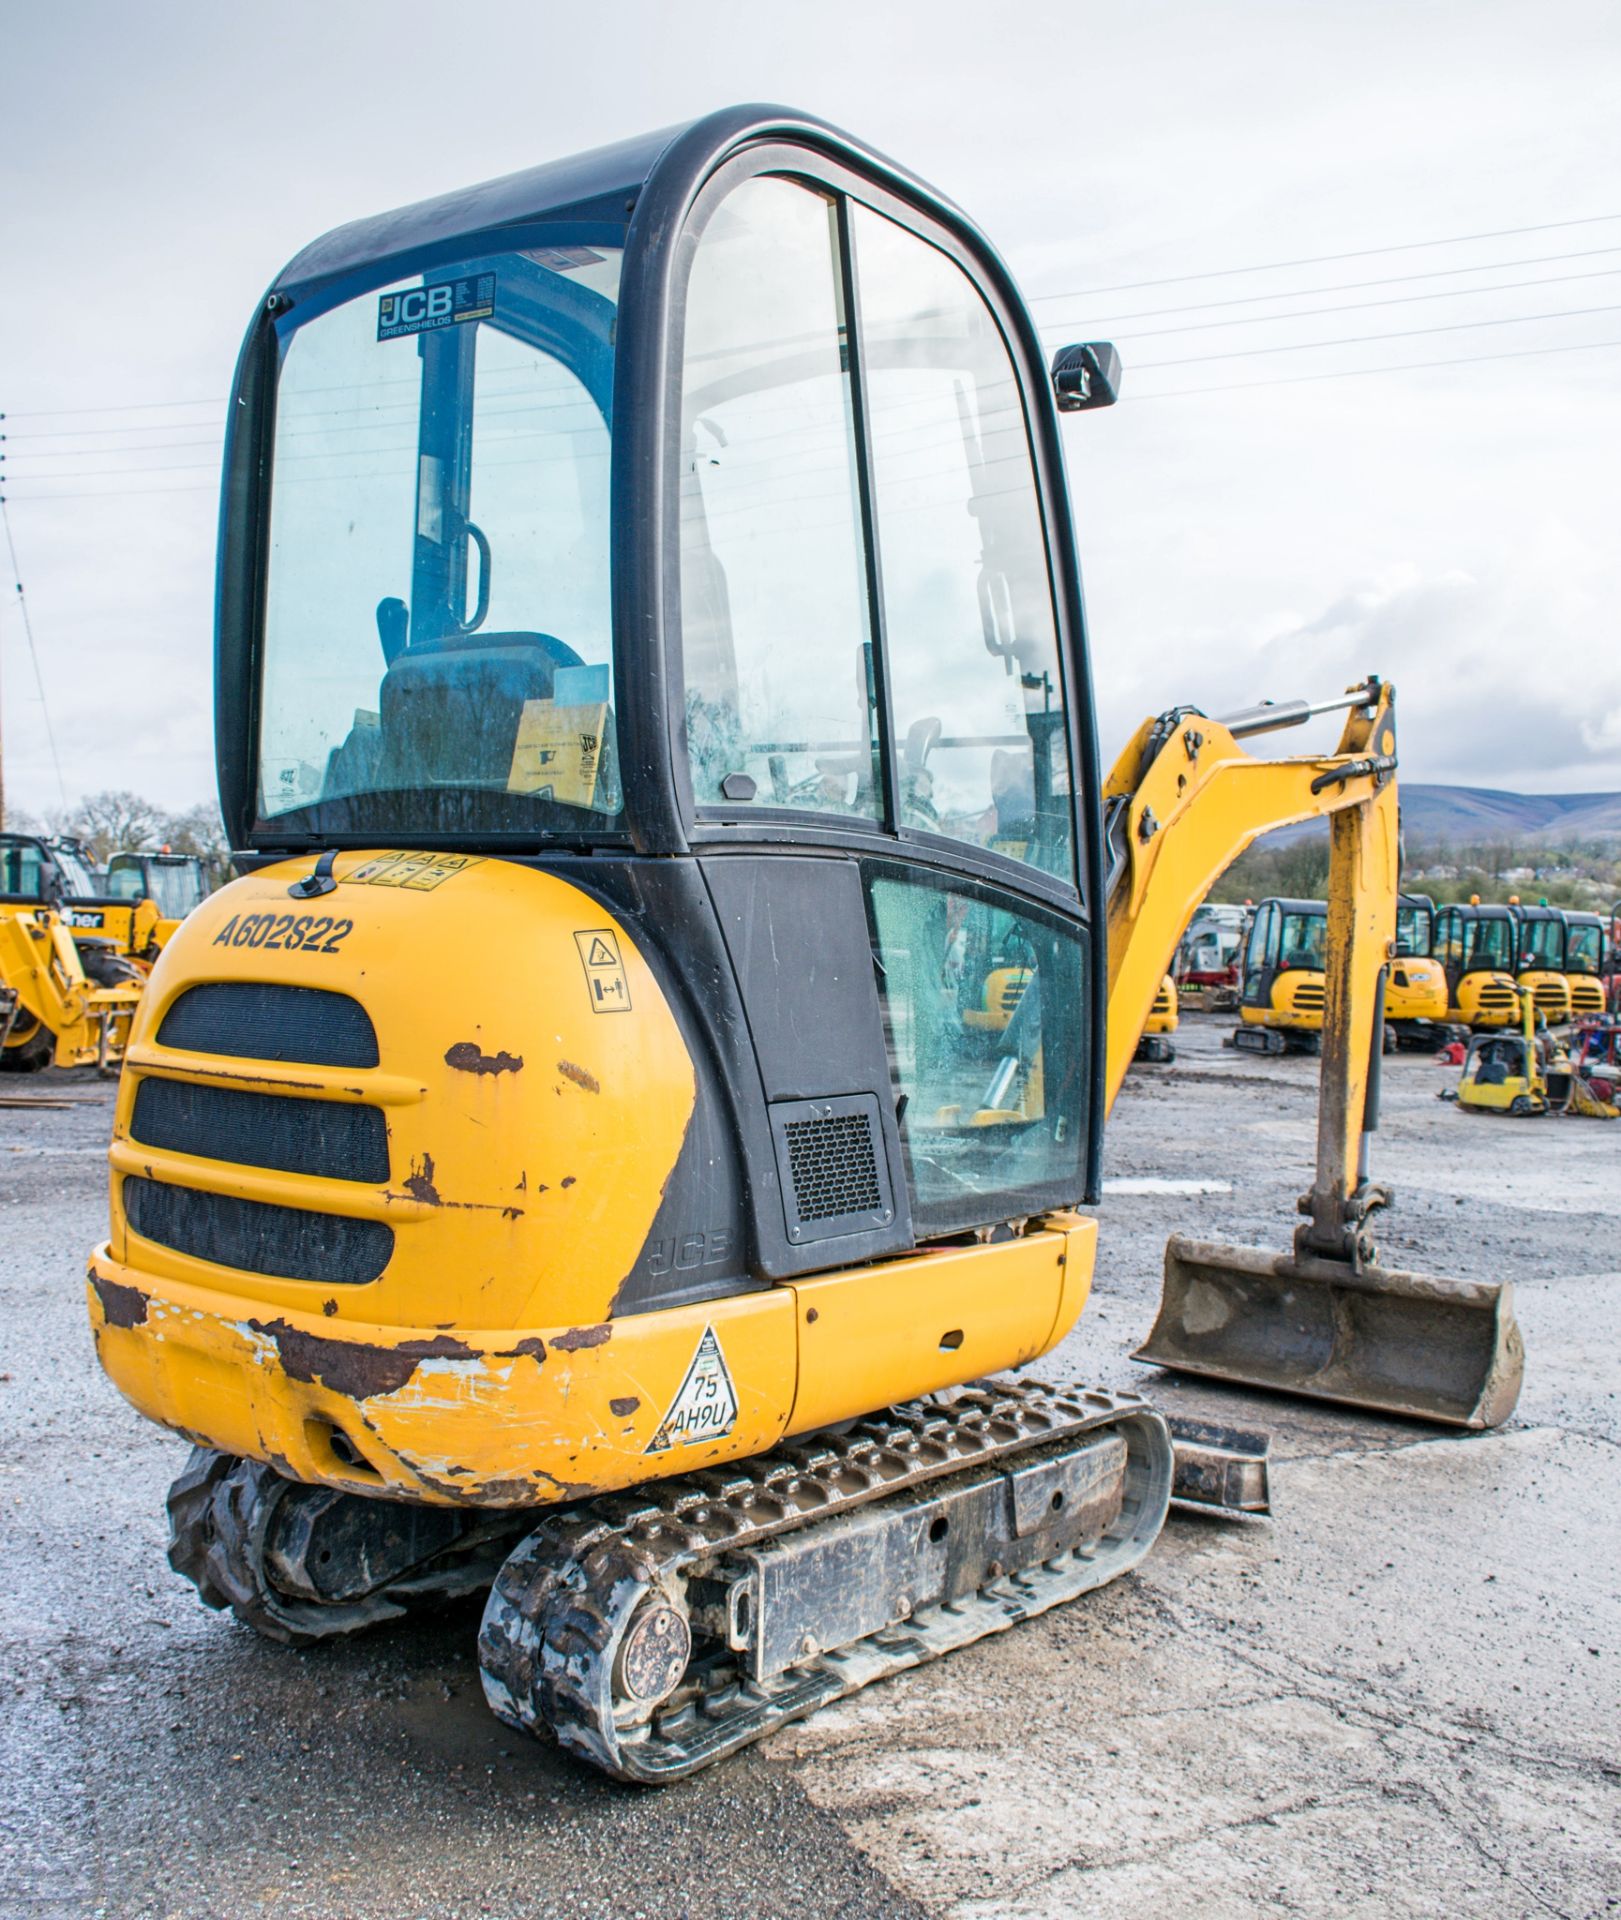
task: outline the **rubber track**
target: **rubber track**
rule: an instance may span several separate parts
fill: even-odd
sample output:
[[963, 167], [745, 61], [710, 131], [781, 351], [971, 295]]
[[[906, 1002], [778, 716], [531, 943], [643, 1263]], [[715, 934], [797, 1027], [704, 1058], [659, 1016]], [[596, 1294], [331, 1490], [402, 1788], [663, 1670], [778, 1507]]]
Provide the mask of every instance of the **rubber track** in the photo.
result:
[[[842, 1435], [815, 1435], [733, 1468], [707, 1471], [594, 1501], [548, 1517], [509, 1557], [491, 1591], [479, 1643], [486, 1700], [501, 1719], [532, 1734], [550, 1730], [565, 1748], [617, 1777], [654, 1784], [686, 1775], [843, 1695], [1008, 1626], [1115, 1578], [1140, 1560], [1158, 1535], [1170, 1494], [1173, 1464], [1169, 1435], [1161, 1418], [1136, 1395], [1022, 1383], [970, 1390], [946, 1405], [917, 1402], [862, 1421]], [[638, 1726], [617, 1726], [612, 1671], [620, 1638], [650, 1588], [672, 1587], [689, 1567], [874, 1500], [968, 1469], [1111, 1427], [1125, 1432], [1129, 1449], [1125, 1510], [1102, 1541], [938, 1607], [758, 1685], [743, 1676]]]

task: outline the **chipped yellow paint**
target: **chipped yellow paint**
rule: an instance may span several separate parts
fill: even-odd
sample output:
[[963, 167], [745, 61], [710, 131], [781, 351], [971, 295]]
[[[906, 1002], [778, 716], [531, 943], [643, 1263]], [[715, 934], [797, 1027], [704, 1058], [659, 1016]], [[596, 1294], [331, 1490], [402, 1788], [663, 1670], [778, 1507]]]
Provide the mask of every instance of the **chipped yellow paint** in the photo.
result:
[[[558, 1325], [524, 1330], [464, 1330], [439, 1338], [444, 1351], [417, 1358], [399, 1348], [436, 1345], [411, 1326], [357, 1329], [316, 1313], [269, 1312], [260, 1301], [176, 1282], [148, 1294], [148, 1277], [98, 1251], [91, 1263], [88, 1303], [102, 1363], [129, 1399], [148, 1417], [228, 1452], [265, 1459], [300, 1479], [434, 1503], [540, 1504], [752, 1455], [775, 1444], [793, 1405], [796, 1364], [792, 1295], [779, 1289], [581, 1328]], [[738, 1399], [737, 1423], [722, 1439], [650, 1454], [646, 1450], [680, 1388], [706, 1326], [715, 1328]], [[140, 1325], [113, 1325], [102, 1296], [110, 1286], [139, 1291]], [[369, 1372], [380, 1391], [355, 1391]]]

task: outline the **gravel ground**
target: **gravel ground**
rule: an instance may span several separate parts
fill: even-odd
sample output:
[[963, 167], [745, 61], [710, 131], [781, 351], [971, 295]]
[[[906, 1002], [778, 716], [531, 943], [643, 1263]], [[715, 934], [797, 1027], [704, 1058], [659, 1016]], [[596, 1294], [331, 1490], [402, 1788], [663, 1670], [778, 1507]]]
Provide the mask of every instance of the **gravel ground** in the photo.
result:
[[[96, 1370], [81, 1305], [82, 1256], [102, 1230], [109, 1089], [89, 1076], [50, 1074], [0, 1092], [75, 1104], [0, 1110], [0, 1911], [39, 1916], [579, 1916], [1020, 1916], [1583, 1915], [1621, 1910], [1621, 1551], [1621, 1360], [1617, 1356], [1621, 1125], [1467, 1117], [1433, 1098], [1447, 1076], [1417, 1055], [1390, 1061], [1376, 1170], [1399, 1194], [1382, 1239], [1392, 1265], [1514, 1280], [1531, 1362], [1519, 1414], [1500, 1434], [1470, 1438], [1147, 1374], [1126, 1357], [1149, 1326], [1166, 1231], [1283, 1246], [1311, 1162], [1315, 1062], [1248, 1059], [1220, 1049], [1225, 1021], [1186, 1019], [1175, 1067], [1134, 1072], [1113, 1116], [1098, 1282], [1083, 1322], [1041, 1373], [1144, 1386], [1170, 1409], [1211, 1412], [1273, 1430], [1275, 1519], [1247, 1524], [1176, 1518], [1143, 1570], [1094, 1597], [841, 1705], [696, 1781], [654, 1793], [618, 1788], [500, 1727], [484, 1710], [472, 1658], [476, 1605], [344, 1646], [291, 1654], [206, 1611], [163, 1562], [162, 1495], [185, 1450], [130, 1412]], [[1154, 1180], [1215, 1189], [1145, 1193]]]

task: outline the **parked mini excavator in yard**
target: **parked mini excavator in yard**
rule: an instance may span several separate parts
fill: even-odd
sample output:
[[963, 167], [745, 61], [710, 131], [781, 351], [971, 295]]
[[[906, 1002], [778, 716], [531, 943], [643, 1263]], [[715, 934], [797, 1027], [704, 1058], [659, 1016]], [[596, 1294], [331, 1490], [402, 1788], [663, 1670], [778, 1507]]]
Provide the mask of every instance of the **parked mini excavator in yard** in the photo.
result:
[[1483, 904], [1475, 902], [1443, 905], [1436, 915], [1433, 953], [1443, 966], [1448, 986], [1448, 1021], [1478, 1031], [1510, 1026], [1518, 1021], [1520, 1003], [1516, 980], [1516, 929], [1509, 907]]
[[1385, 1008], [1386, 1030], [1395, 1045], [1432, 1050], [1448, 1038], [1448, 986], [1444, 968], [1432, 955], [1436, 907], [1427, 896], [1402, 893], [1398, 900], [1395, 947], [1386, 987]]
[[1565, 921], [1561, 910], [1545, 905], [1523, 906], [1516, 897], [1509, 903], [1515, 931], [1515, 973], [1522, 993], [1529, 993], [1536, 1014], [1550, 1026], [1567, 1025], [1572, 1016], [1571, 989], [1565, 971]]
[[[112, 1148], [111, 1238], [92, 1255], [87, 1297], [102, 1365], [138, 1409], [197, 1443], [170, 1496], [171, 1560], [211, 1603], [288, 1642], [356, 1630], [432, 1596], [490, 1586], [478, 1651], [493, 1710], [623, 1778], [659, 1783], [696, 1770], [821, 1704], [1105, 1584], [1150, 1550], [1173, 1493], [1244, 1505], [1245, 1463], [1176, 1449], [1164, 1419], [1136, 1395], [1008, 1379], [1072, 1328], [1091, 1285], [1103, 1126], [1193, 906], [1256, 833], [1327, 815], [1332, 837], [1318, 1171], [1289, 1254], [1173, 1243], [1153, 1359], [1471, 1426], [1507, 1416], [1521, 1365], [1507, 1287], [1384, 1272], [1375, 1262], [1366, 1161], [1381, 979], [1395, 925], [1395, 695], [1376, 679], [1317, 709], [1298, 701], [1216, 721], [1187, 706], [1147, 720], [1102, 782], [1057, 414], [1113, 400], [1119, 360], [1101, 343], [1043, 358], [1029, 310], [978, 228], [921, 182], [820, 121], [748, 107], [364, 222], [317, 240], [275, 281], [248, 334], [230, 407], [218, 603], [218, 774], [241, 876], [191, 913], [155, 963], [125, 1065]], [[1345, 715], [1336, 752], [1256, 761], [1240, 741], [1331, 709]]]
[[1241, 1024], [1231, 1037], [1231, 1045], [1241, 1050], [1260, 1053], [1318, 1052], [1323, 1028], [1326, 992], [1325, 973], [1328, 921], [1325, 901], [1271, 898], [1259, 902], [1245, 944], [1239, 1006]]

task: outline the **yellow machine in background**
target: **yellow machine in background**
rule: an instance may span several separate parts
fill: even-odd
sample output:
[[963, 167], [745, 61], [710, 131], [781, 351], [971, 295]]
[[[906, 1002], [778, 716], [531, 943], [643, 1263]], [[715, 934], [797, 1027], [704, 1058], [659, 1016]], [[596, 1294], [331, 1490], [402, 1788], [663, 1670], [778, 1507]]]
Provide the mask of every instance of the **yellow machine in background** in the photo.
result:
[[0, 1070], [15, 1072], [94, 1065], [106, 1072], [121, 1057], [139, 990], [136, 972], [119, 949], [120, 928], [104, 929], [96, 908], [85, 905], [93, 878], [74, 844], [33, 835], [0, 833]]
[[[1047, 1353], [1077, 1321], [1092, 1282], [1103, 1127], [1195, 903], [1256, 834], [1295, 818], [1332, 820], [1319, 1163], [1290, 1255], [1207, 1248], [1170, 1257], [1158, 1359], [1473, 1426], [1506, 1418], [1520, 1375], [1508, 1290], [1380, 1270], [1366, 1164], [1381, 974], [1395, 922], [1395, 697], [1384, 682], [1218, 721], [1181, 707], [1144, 723], [1104, 781], [1089, 740], [1085, 633], [1055, 413], [1113, 399], [1119, 359], [1099, 342], [1044, 360], [1030, 315], [977, 229], [919, 182], [824, 124], [765, 107], [734, 111], [339, 231], [301, 254], [255, 313], [230, 411], [217, 644], [220, 793], [243, 875], [190, 913], [156, 965], [129, 1046], [113, 1138], [110, 1236], [92, 1255], [88, 1301], [101, 1364], [138, 1410], [199, 1443], [170, 1495], [172, 1565], [272, 1638], [307, 1641], [395, 1617], [409, 1602], [489, 1586], [478, 1656], [492, 1709], [617, 1776], [655, 1783], [693, 1772], [830, 1700], [1098, 1587], [1142, 1560], [1173, 1495], [1231, 1505], [1226, 1476], [1187, 1472], [1164, 1419], [1136, 1395], [993, 1378]], [[1337, 751], [1258, 762], [1238, 742], [1322, 711], [1345, 714]], [[350, 450], [384, 408], [395, 452]]]
[[1178, 990], [1172, 975], [1166, 974], [1155, 997], [1134, 1056], [1138, 1061], [1168, 1064], [1175, 1060], [1175, 1051], [1170, 1036], [1174, 1035], [1179, 1025]]
[[1515, 978], [1516, 930], [1510, 908], [1472, 903], [1442, 905], [1436, 914], [1433, 954], [1442, 964], [1448, 986], [1448, 1021], [1476, 1030], [1492, 1030], [1516, 1023], [1520, 1004]]
[[1255, 1052], [1318, 1051], [1324, 1016], [1327, 907], [1322, 901], [1270, 898], [1258, 903], [1245, 946], [1240, 1004], [1241, 1026], [1232, 1037], [1234, 1047]]
[[136, 949], [137, 928], [131, 927], [130, 945], [133, 956], [148, 968], [186, 915], [198, 905], [208, 892], [202, 861], [195, 856], [161, 851], [123, 851], [112, 854], [104, 874], [103, 893], [108, 901], [129, 901], [128, 913], [142, 916], [145, 939]]
[[1571, 988], [1565, 972], [1565, 921], [1562, 912], [1545, 904], [1529, 907], [1512, 898], [1509, 904], [1515, 930], [1515, 971], [1519, 987], [1530, 994], [1535, 1013], [1550, 1026], [1567, 1025], [1572, 1016]]
[[1448, 998], [1445, 969], [1432, 955], [1435, 915], [1434, 903], [1427, 896], [1403, 894], [1399, 897], [1395, 949], [1386, 984], [1385, 1023], [1397, 1046], [1434, 1047], [1447, 1026]]
[[1442, 1093], [1464, 1108], [1527, 1117], [1555, 1113], [1605, 1119], [1621, 1118], [1617, 1105], [1594, 1089], [1576, 1069], [1566, 1046], [1549, 1032], [1536, 1008], [1533, 990], [1520, 986], [1521, 1025], [1518, 1032], [1474, 1035], [1469, 1043], [1457, 1088]]
[[1604, 980], [1606, 922], [1603, 917], [1594, 912], [1564, 909], [1561, 914], [1564, 925], [1563, 970], [1570, 998], [1572, 1020], [1601, 1015], [1606, 1011]]
[[92, 1065], [109, 1072], [122, 1057], [140, 989], [132, 984], [102, 986], [87, 975], [82, 955], [62, 917], [49, 908], [0, 912], [0, 1071], [30, 1073], [49, 1067], [69, 1068]]

